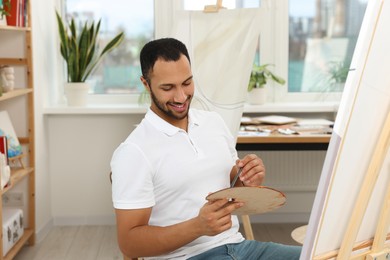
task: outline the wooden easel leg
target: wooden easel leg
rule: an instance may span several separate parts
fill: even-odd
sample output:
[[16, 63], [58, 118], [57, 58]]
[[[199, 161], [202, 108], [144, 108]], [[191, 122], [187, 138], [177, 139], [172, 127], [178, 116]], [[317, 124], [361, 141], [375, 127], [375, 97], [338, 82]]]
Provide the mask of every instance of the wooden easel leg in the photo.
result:
[[390, 255], [389, 252], [389, 248], [385, 249], [385, 244], [390, 224], [390, 207], [387, 205], [390, 205], [390, 187], [388, 184], [386, 194], [384, 198], [383, 204], [380, 215], [375, 234], [373, 243], [370, 254], [367, 257], [367, 259], [382, 259], [379, 257], [385, 257], [386, 255]]
[[247, 240], [254, 240], [253, 230], [252, 229], [250, 219], [248, 215], [242, 215], [241, 217], [245, 234]]

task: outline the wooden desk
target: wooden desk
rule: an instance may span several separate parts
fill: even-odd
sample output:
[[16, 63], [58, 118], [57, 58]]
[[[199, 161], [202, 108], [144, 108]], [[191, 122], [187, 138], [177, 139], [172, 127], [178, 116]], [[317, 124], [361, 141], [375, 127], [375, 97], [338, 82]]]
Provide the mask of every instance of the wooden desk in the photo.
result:
[[317, 150], [327, 150], [330, 140], [331, 134], [317, 134], [309, 133], [289, 135], [284, 135], [276, 133], [273, 133], [268, 136], [238, 136], [237, 141], [236, 147], [238, 151], [262, 151], [266, 150], [270, 151], [275, 150]]

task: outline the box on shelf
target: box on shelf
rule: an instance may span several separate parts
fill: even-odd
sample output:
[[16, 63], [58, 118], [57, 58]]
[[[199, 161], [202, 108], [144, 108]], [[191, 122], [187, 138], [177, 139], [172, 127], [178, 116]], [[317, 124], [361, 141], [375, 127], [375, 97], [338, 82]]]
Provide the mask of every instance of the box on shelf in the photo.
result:
[[5, 256], [8, 252], [16, 243], [22, 236], [24, 232], [23, 213], [22, 209], [16, 208], [10, 208], [4, 207], [2, 213], [3, 221], [2, 225], [3, 235], [3, 256]]

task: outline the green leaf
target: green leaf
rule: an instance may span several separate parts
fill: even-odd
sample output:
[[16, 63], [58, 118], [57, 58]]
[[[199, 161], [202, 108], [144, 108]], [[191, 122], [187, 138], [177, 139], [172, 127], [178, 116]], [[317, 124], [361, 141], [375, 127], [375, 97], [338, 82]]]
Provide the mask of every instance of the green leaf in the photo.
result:
[[250, 80], [248, 86], [248, 91], [250, 91], [254, 88], [259, 88], [264, 87], [265, 84], [267, 84], [268, 79], [271, 79], [277, 83], [283, 85], [285, 84], [285, 80], [282, 78], [278, 76], [273, 73], [268, 68], [269, 66], [273, 66], [273, 64], [264, 64], [260, 66], [255, 64], [254, 63], [250, 77]]
[[57, 11], [56, 14], [58, 26], [60, 36], [61, 46], [61, 53], [64, 59], [67, 60], [68, 58], [68, 38], [61, 18], [58, 13]]
[[118, 35], [107, 44], [100, 55], [101, 58], [104, 54], [105, 54], [109, 52], [116, 47], [122, 42], [124, 38], [124, 34], [122, 33], [121, 33]]
[[100, 61], [104, 55], [111, 51], [116, 47], [123, 41], [124, 37], [124, 32], [120, 33], [109, 42], [105, 47], [97, 59], [91, 64], [90, 68], [86, 73], [84, 77], [85, 80], [91, 73], [92, 73], [94, 69]]
[[87, 28], [87, 26], [86, 24], [83, 28], [83, 30], [80, 36], [79, 43], [79, 71], [80, 75], [84, 75], [87, 65], [88, 67], [87, 58], [88, 54], [89, 50], [88, 51], [89, 46], [90, 32]]
[[[68, 82], [84, 82], [96, 67], [104, 56], [118, 46], [124, 39], [123, 31], [117, 35], [105, 46], [100, 54], [97, 53], [98, 47], [98, 37], [101, 23], [100, 19], [96, 25], [96, 27], [94, 21], [90, 26], [86, 23], [80, 28], [81, 32], [77, 30], [75, 19], [72, 18], [67, 29], [65, 26], [60, 16], [56, 10], [56, 14], [60, 39], [60, 52], [67, 64]], [[78, 31], [81, 34], [78, 36]]]

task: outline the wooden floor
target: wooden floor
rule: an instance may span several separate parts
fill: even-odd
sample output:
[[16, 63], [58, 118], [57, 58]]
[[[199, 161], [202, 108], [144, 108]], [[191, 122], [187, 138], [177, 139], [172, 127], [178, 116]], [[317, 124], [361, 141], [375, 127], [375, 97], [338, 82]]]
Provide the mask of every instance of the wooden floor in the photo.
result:
[[[25, 246], [13, 260], [95, 260], [123, 259], [116, 242], [116, 230], [115, 226], [62, 226], [60, 227], [53, 227], [52, 229], [43, 241], [38, 243], [34, 246]], [[263, 241], [270, 241], [292, 245], [298, 245], [291, 237], [292, 230], [302, 225], [301, 223], [295, 224], [257, 224], [252, 224], [253, 232], [256, 240]]]

